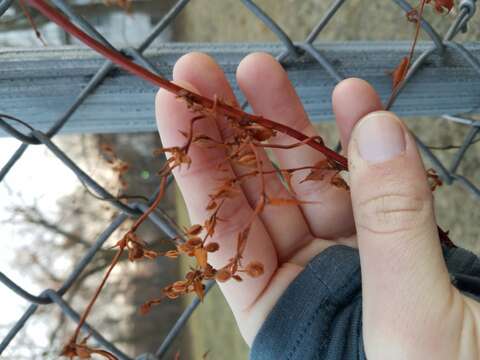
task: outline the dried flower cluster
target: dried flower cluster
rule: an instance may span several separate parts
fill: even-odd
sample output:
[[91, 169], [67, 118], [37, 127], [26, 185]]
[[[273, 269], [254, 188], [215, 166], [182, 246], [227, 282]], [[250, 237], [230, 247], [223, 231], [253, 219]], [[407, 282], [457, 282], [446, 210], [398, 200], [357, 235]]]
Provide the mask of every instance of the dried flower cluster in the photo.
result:
[[112, 146], [107, 144], [100, 144], [100, 150], [102, 154], [105, 158], [105, 160], [111, 167], [112, 171], [116, 174], [118, 182], [123, 190], [129, 187], [124, 178], [124, 176], [129, 169], [129, 164], [118, 157]]
[[420, 0], [419, 5], [413, 8], [405, 14], [408, 21], [413, 23], [416, 25], [416, 29], [413, 41], [408, 55], [403, 58], [400, 63], [392, 72], [392, 95], [387, 105], [388, 109], [392, 104], [394, 97], [398, 91], [407, 75], [409, 69], [411, 65], [417, 42], [420, 32], [421, 24], [421, 20], [423, 17], [425, 6], [429, 4], [433, 6], [436, 12], [440, 14], [448, 14], [454, 9], [454, 0]]
[[[126, 70], [174, 94], [185, 102], [192, 113], [189, 131], [183, 133], [186, 142], [182, 145], [158, 149], [155, 154], [166, 154], [168, 159], [159, 173], [161, 179], [160, 190], [155, 200], [144, 214], [140, 216], [125, 235], [116, 243], [117, 252], [102, 281], [83, 314], [75, 332], [63, 351], [64, 356], [86, 359], [95, 354], [114, 360], [115, 356], [103, 350], [89, 348], [86, 344], [88, 338], [78, 341], [80, 330], [112, 270], [124, 252], [128, 251], [128, 260], [135, 261], [163, 256], [173, 258], [183, 255], [195, 258], [195, 264], [182, 280], [177, 281], [163, 288], [159, 297], [145, 302], [139, 311], [146, 313], [155, 305], [166, 299], [175, 299], [184, 294], [195, 293], [201, 300], [205, 295], [205, 280], [230, 281], [243, 281], [246, 276], [253, 278], [261, 276], [264, 272], [263, 264], [254, 260], [245, 265], [242, 261], [252, 223], [267, 205], [280, 205], [301, 204], [295, 197], [291, 184], [292, 173], [302, 170], [310, 170], [304, 181], [321, 181], [328, 177], [333, 185], [349, 191], [348, 185], [341, 173], [348, 170], [346, 158], [327, 147], [319, 136], [309, 137], [296, 130], [271, 120], [244, 112], [235, 106], [217, 98], [209, 99], [189, 91], [150, 72], [114, 50], [104, 46], [86, 34], [43, 0], [26, 0], [34, 7], [64, 29]], [[201, 224], [194, 224], [185, 230], [182, 238], [173, 239], [176, 249], [162, 253], [147, 249], [145, 242], [140, 239], [136, 231], [148, 216], [159, 204], [165, 191], [167, 177], [177, 168], [190, 166], [192, 162], [189, 152], [192, 144], [209, 148], [221, 148], [226, 155], [224, 164], [232, 163], [245, 169], [242, 175], [227, 177], [221, 181], [219, 187], [209, 195], [209, 201], [204, 205], [210, 216]], [[219, 250], [222, 245], [212, 240], [218, 221], [229, 221], [220, 217], [223, 204], [239, 195], [238, 185], [244, 180], [258, 177], [261, 189], [257, 204], [251, 216], [235, 236], [236, 244], [235, 252], [223, 266], [215, 269], [209, 262], [209, 255]], [[302, 146], [310, 146], [325, 155], [326, 159], [311, 166], [285, 169], [265, 170], [258, 152], [258, 148], [274, 148], [293, 149]], [[420, 0], [418, 7], [407, 13], [407, 19], [417, 24], [410, 52], [392, 73], [393, 88], [391, 101], [387, 104], [387, 110], [409, 71], [420, 30], [420, 22], [426, 5], [431, 4], [439, 14], [449, 12], [453, 9], [453, 0]], [[227, 121], [231, 129], [229, 135], [220, 141], [194, 130], [198, 121], [218, 121]], [[286, 199], [269, 197], [266, 192], [264, 175], [275, 172], [282, 177], [293, 197]], [[275, 136], [279, 133], [289, 135], [295, 142], [289, 145], [275, 144]], [[433, 190], [441, 184], [439, 177], [430, 169], [427, 174]], [[127, 0], [104, 0], [127, 8], [131, 2]], [[127, 166], [112, 160], [120, 174], [127, 170]], [[438, 228], [443, 243], [449, 243], [447, 233]]]

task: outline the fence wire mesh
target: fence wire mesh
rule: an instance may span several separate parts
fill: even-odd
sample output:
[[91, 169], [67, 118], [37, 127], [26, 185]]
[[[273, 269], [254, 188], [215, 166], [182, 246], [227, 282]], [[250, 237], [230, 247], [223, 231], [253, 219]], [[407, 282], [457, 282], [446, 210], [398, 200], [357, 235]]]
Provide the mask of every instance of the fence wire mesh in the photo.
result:
[[[88, 83], [63, 113], [58, 116], [48, 130], [40, 131], [29, 124], [27, 119], [21, 120], [7, 114], [0, 114], [0, 127], [9, 135], [19, 140], [21, 144], [11, 158], [0, 170], [0, 182], [11, 172], [15, 172], [14, 167], [29, 146], [44, 146], [78, 177], [80, 181], [99, 197], [115, 206], [121, 213], [106, 227], [60, 287], [56, 289], [46, 289], [37, 296], [13, 281], [4, 272], [0, 273], [0, 281], [20, 297], [30, 302], [30, 306], [10, 330], [0, 345], [0, 354], [4, 351], [19, 332], [40, 307], [54, 304], [72, 321], [79, 322], [80, 316], [63, 298], [115, 230], [130, 217], [137, 218], [148, 209], [149, 202], [125, 203], [119, 200], [78, 166], [68, 155], [52, 142], [52, 138], [60, 132], [89, 96], [101, 86], [106, 77], [116, 76], [116, 66], [107, 59]], [[334, 0], [303, 42], [299, 43], [293, 42], [286, 32], [260, 7], [252, 0], [241, 0], [244, 6], [277, 37], [282, 49], [277, 58], [288, 69], [301, 58], [316, 61], [322, 70], [337, 83], [344, 78], [337, 63], [326, 56], [314, 43], [327, 25], [347, 0]], [[422, 70], [422, 65], [426, 64], [432, 56], [457, 56], [480, 77], [480, 61], [468, 48], [455, 40], [459, 33], [468, 31], [469, 20], [474, 16], [476, 8], [476, 0], [461, 0], [457, 5], [457, 16], [446, 33], [442, 36], [424, 19], [421, 23], [423, 30], [432, 39], [415, 58], [402, 89], [406, 87]], [[443, 181], [448, 184], [456, 182], [470, 191], [475, 197], [480, 198], [480, 188], [473, 182], [457, 172], [470, 146], [477, 140], [480, 129], [480, 121], [468, 116], [455, 114], [446, 114], [440, 117], [445, 121], [457, 122], [470, 128], [450, 164], [443, 163], [420, 138], [416, 137], [418, 145], [423, 153], [433, 164]], [[121, 51], [152, 72], [157, 72], [156, 66], [144, 54], [156, 38], [171, 24], [190, 1], [180, 0], [167, 12], [141, 44], [136, 49], [128, 48]], [[113, 48], [112, 44], [105, 38], [86, 20], [74, 11], [67, 1], [60, 0], [50, 0], [61, 12], [86, 33], [107, 47]], [[166, 352], [174, 339], [184, 326], [199, 304], [199, 300], [195, 299], [186, 309], [172, 328], [155, 353], [144, 354], [138, 358], [144, 359], [160, 359]], [[150, 221], [171, 238], [181, 236], [174, 224], [163, 212], [154, 212], [149, 215]], [[132, 359], [129, 355], [124, 353], [89, 324], [85, 323], [82, 330], [92, 334], [93, 339], [121, 359]], [[0, 17], [14, 4], [14, 0], [0, 0]], [[412, 5], [403, 0], [392, 0], [406, 12], [411, 11]], [[206, 290], [210, 290], [214, 283], [209, 283]], [[157, 194], [153, 194], [150, 198], [151, 203]], [[402, 90], [396, 95], [401, 97]]]

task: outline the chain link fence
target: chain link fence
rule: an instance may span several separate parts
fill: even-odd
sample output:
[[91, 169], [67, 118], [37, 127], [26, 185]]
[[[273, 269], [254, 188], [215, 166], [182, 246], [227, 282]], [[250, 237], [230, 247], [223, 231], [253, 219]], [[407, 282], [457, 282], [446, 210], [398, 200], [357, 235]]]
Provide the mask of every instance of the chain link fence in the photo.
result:
[[[302, 43], [293, 42], [286, 32], [252, 0], [241, 0], [244, 6], [278, 38], [278, 44], [261, 45], [255, 44], [189, 45], [165, 43], [160, 51], [148, 48], [189, 3], [189, 0], [179, 0], [166, 14], [137, 48], [122, 49], [122, 52], [153, 73], [167, 73], [180, 53], [192, 50], [207, 50], [213, 53], [221, 64], [236, 64], [248, 51], [261, 50], [273, 52], [289, 72], [312, 118], [327, 118], [331, 113], [328, 106], [313, 100], [312, 94], [319, 98], [319, 82], [327, 84], [323, 92], [327, 94], [335, 83], [352, 74], [370, 80], [385, 98], [391, 88], [389, 75], [378, 73], [395, 66], [408, 49], [408, 44], [316, 44], [317, 40], [326, 26], [347, 1], [335, 0]], [[71, 321], [78, 322], [81, 317], [63, 298], [114, 231], [128, 219], [141, 216], [149, 207], [149, 202], [125, 203], [119, 200], [78, 166], [65, 152], [52, 142], [52, 138], [61, 131], [80, 132], [151, 130], [151, 112], [145, 116], [149, 125], [141, 122], [125, 125], [120, 117], [118, 122], [88, 122], [80, 127], [73, 125], [69, 128], [69, 122], [77, 112], [89, 107], [86, 101], [92, 94], [101, 92], [104, 85], [116, 77], [128, 78], [123, 86], [141, 86], [133, 78], [118, 70], [110, 60], [102, 61], [97, 58], [84, 60], [91, 55], [86, 49], [82, 54], [83, 58], [78, 59], [78, 52], [70, 53], [64, 49], [56, 53], [58, 70], [70, 64], [75, 74], [75, 67], [82, 68], [81, 61], [88, 61], [88, 67], [98, 66], [97, 70], [72, 103], [61, 114], [43, 121], [0, 113], [0, 128], [8, 135], [17, 139], [21, 144], [11, 158], [0, 170], [0, 182], [10, 173], [29, 146], [44, 146], [77, 176], [79, 180], [101, 199], [109, 202], [121, 212], [103, 231], [59, 288], [46, 289], [37, 296], [13, 281], [4, 272], [0, 273], [0, 282], [31, 304], [0, 343], [0, 355], [40, 307], [55, 304]], [[478, 138], [480, 122], [464, 113], [474, 114], [478, 110], [480, 89], [480, 44], [460, 44], [454, 40], [459, 33], [468, 31], [469, 20], [474, 16], [476, 8], [475, 0], [462, 0], [457, 3], [457, 15], [443, 37], [424, 19], [420, 25], [432, 41], [421, 44], [393, 110], [405, 115], [419, 114], [440, 115], [441, 120], [460, 123], [470, 128], [449, 165], [444, 163], [417, 137], [417, 143], [423, 153], [432, 163], [445, 184], [458, 183], [480, 199], [480, 188], [457, 171], [469, 148]], [[142, 355], [137, 359], [161, 359], [200, 303], [196, 298], [185, 310], [161, 344], [156, 352]], [[107, 47], [114, 47], [90, 23], [72, 9], [68, 2], [61, 0], [50, 0], [60, 11], [86, 33]], [[16, 62], [6, 54], [4, 65], [0, 72], [0, 78], [7, 78], [35, 66], [39, 79], [48, 76], [36, 62]], [[181, 236], [175, 224], [165, 213], [159, 211], [149, 214], [149, 220], [170, 238]], [[82, 328], [100, 345], [121, 359], [131, 359], [87, 322]], [[12, 6], [14, 0], [0, 0], [0, 17]], [[393, 0], [405, 13], [412, 9], [411, 5], [403, 0]], [[441, 97], [442, 90], [451, 87], [453, 82], [456, 87], [454, 92]], [[215, 283], [209, 283], [206, 290], [210, 290]], [[43, 63], [47, 69], [53, 62]], [[150, 204], [157, 194], [152, 194]], [[149, 94], [156, 89], [149, 88]]]

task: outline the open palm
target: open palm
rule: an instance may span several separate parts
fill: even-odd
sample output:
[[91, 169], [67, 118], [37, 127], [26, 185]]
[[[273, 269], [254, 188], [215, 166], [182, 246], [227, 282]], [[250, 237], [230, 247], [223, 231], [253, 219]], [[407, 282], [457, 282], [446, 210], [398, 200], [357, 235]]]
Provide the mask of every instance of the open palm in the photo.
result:
[[[339, 243], [356, 247], [358, 234], [362, 267], [365, 348], [369, 358], [421, 358], [433, 350], [456, 359], [461, 347], [460, 333], [465, 327], [478, 328], [476, 316], [480, 316], [478, 304], [466, 299], [451, 286], [445, 264], [441, 255], [431, 204], [431, 197], [416, 146], [409, 137], [404, 162], [412, 167], [404, 183], [398, 181], [395, 194], [380, 193], [390, 187], [376, 186], [370, 191], [355, 195], [356, 188], [368, 187], [360, 166], [351, 193], [332, 185], [328, 176], [322, 181], [302, 181], [308, 171], [293, 174], [292, 187], [301, 205], [267, 205], [253, 223], [243, 257], [245, 262], [258, 261], [264, 265], [264, 274], [257, 278], [245, 278], [242, 282], [231, 281], [219, 284], [235, 316], [243, 336], [250, 345], [271, 310], [287, 287], [313, 258], [327, 247]], [[292, 127], [309, 136], [317, 134], [283, 68], [268, 54], [250, 54], [238, 66], [237, 81], [255, 113]], [[224, 178], [238, 176], [252, 170], [232, 163], [225, 168], [226, 153], [221, 148], [207, 148], [193, 144], [189, 153], [193, 164], [174, 170], [175, 178], [185, 200], [192, 223], [203, 223], [210, 213], [205, 209], [210, 198]], [[218, 215], [222, 220], [217, 224], [213, 240], [220, 244], [220, 250], [209, 255], [209, 261], [215, 267], [222, 267], [236, 253], [236, 234], [241, 231], [251, 216], [261, 194], [260, 179], [254, 177], [240, 183], [238, 195], [226, 201]], [[206, 54], [192, 53], [184, 56], [174, 65], [173, 80], [182, 86], [210, 98], [217, 96], [236, 105], [236, 99], [222, 69]], [[343, 82], [333, 91], [333, 106], [343, 147], [347, 148], [352, 127], [365, 115], [383, 109], [377, 93], [365, 82], [355, 78]], [[188, 131], [192, 115], [184, 103], [161, 89], [156, 98], [156, 116], [164, 147], [180, 146], [186, 141], [182, 133]], [[323, 159], [323, 155], [307, 146], [292, 149], [272, 149], [280, 169], [311, 166]], [[211, 121], [197, 121], [195, 131], [220, 141], [229, 135], [229, 122], [219, 120], [214, 124]], [[389, 238], [403, 235], [405, 224], [414, 229], [419, 223], [434, 230], [417, 232], [415, 238], [427, 238], [404, 247], [387, 242]], [[265, 175], [266, 195], [273, 198], [291, 198], [292, 196], [275, 173]], [[395, 183], [393, 164], [391, 171], [378, 167], [376, 176]], [[257, 149], [266, 172], [274, 169], [264, 150]], [[292, 139], [280, 133], [271, 142], [284, 145], [293, 143]], [[421, 264], [409, 258], [414, 250], [419, 256], [427, 255]], [[407, 311], [412, 317], [399, 319], [399, 311]], [[445, 338], [447, 344], [439, 345], [432, 339]], [[466, 345], [479, 348], [475, 337]], [[408, 176], [420, 186], [409, 187]], [[421, 281], [423, 289], [414, 288], [415, 281]], [[384, 273], [383, 269], [395, 269], [394, 275]], [[394, 277], [400, 274], [408, 278], [408, 282]], [[381, 223], [367, 215], [381, 216]], [[379, 246], [378, 238], [387, 239]], [[390, 357], [384, 351], [394, 351]], [[399, 255], [393, 260], [391, 254]]]

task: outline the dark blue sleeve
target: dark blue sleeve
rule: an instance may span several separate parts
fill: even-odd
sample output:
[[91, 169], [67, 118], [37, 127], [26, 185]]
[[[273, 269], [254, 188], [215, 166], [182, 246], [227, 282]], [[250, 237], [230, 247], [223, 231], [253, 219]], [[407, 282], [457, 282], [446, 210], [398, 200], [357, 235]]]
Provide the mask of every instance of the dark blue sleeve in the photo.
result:
[[[327, 249], [312, 260], [290, 285], [274, 307], [262, 326], [253, 343], [250, 355], [251, 360], [292, 360], [296, 359], [343, 360], [366, 359], [363, 347], [362, 324], [362, 308], [360, 266], [358, 250], [338, 244]], [[478, 300], [480, 295], [480, 259], [472, 253], [460, 248], [444, 249], [444, 255], [453, 283], [466, 295]]]

